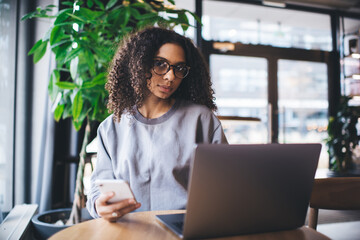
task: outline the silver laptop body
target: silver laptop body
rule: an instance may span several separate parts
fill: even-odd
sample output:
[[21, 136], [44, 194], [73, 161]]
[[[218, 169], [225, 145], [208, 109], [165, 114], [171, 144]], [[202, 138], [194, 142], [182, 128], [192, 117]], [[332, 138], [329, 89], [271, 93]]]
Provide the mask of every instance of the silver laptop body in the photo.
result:
[[[194, 152], [190, 176], [187, 210], [185, 216], [177, 215], [176, 217], [184, 220], [182, 233], [177, 230], [179, 236], [186, 238], [205, 238], [265, 232], [293, 229], [303, 226], [304, 224], [321, 147], [321, 144], [272, 144], [238, 145], [205, 144], [197, 146]], [[165, 222], [171, 217], [161, 216], [160, 220], [174, 231], [171, 224]]]

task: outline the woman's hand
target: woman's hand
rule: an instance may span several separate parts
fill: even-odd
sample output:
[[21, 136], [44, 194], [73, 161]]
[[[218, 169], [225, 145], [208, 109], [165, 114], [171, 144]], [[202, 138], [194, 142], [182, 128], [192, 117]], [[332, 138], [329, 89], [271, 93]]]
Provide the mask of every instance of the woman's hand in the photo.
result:
[[114, 192], [109, 192], [105, 194], [100, 194], [99, 198], [95, 201], [95, 205], [98, 215], [106, 220], [111, 221], [115, 221], [119, 218], [130, 212], [131, 212], [137, 209], [142, 205], [134, 200], [136, 199], [127, 199], [114, 203], [108, 203], [107, 201], [111, 199], [114, 195]]

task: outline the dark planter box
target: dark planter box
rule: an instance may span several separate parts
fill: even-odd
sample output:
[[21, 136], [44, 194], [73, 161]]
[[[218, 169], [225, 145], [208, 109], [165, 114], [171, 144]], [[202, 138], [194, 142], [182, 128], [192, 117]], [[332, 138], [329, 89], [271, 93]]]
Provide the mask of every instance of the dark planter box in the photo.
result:
[[71, 208], [65, 208], [63, 209], [59, 209], [47, 211], [36, 215], [32, 217], [32, 223], [34, 227], [34, 232], [36, 239], [43, 240], [43, 239], [47, 239], [55, 233], [68, 227], [70, 226], [65, 225], [55, 225], [53, 224], [59, 220], [62, 220], [66, 222], [66, 221], [69, 217], [71, 212]]

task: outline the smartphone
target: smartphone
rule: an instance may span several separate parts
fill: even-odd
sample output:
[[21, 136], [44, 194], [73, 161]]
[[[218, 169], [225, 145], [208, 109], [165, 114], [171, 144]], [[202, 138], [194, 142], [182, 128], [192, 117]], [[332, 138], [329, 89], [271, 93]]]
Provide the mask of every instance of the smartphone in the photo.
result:
[[95, 181], [95, 184], [98, 186], [101, 193], [105, 194], [108, 192], [113, 192], [116, 194], [107, 202], [111, 203], [118, 202], [127, 199], [132, 198], [136, 200], [134, 195], [129, 185], [126, 181], [117, 179], [106, 179], [100, 180], [100, 179]]

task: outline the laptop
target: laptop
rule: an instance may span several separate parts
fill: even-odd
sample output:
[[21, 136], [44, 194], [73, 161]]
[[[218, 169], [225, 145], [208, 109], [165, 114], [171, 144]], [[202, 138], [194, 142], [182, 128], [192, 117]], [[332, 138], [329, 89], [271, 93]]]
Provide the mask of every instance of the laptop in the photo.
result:
[[201, 144], [196, 147], [193, 154], [188, 191], [188, 200], [185, 214], [156, 215], [157, 219], [180, 237], [186, 239], [194, 239], [219, 237], [294, 229], [304, 225], [321, 148], [321, 144], [262, 144], [240, 145], [214, 144]]

